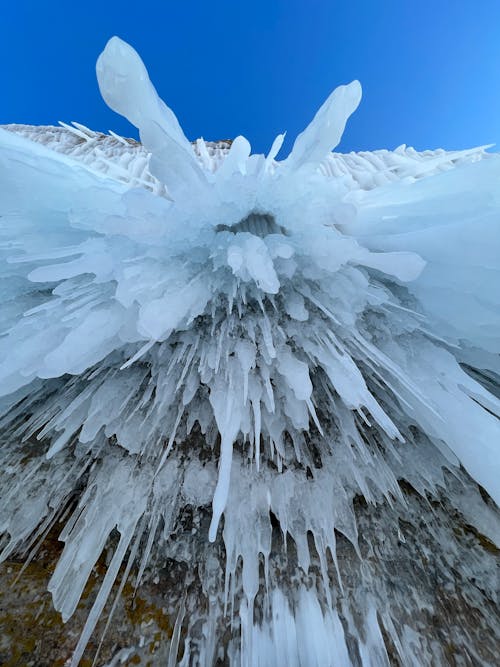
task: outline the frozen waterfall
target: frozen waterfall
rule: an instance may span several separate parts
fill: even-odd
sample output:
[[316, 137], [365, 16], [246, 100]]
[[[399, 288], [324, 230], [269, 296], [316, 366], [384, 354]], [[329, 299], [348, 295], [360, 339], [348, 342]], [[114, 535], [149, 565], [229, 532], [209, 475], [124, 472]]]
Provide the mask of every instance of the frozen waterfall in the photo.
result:
[[[500, 156], [482, 148], [459, 152], [398, 150], [344, 155], [332, 153], [362, 96], [358, 81], [335, 89], [282, 161], [277, 159], [284, 135], [277, 136], [267, 155], [253, 155], [244, 136], [224, 144], [188, 141], [172, 110], [159, 98], [136, 51], [114, 36], [97, 61], [97, 78], [105, 102], [139, 129], [141, 144], [82, 127], [34, 128], [12, 125], [0, 130], [0, 282], [2, 335], [0, 339], [0, 490], [1, 560], [31, 562], [53, 530], [63, 544], [47, 586], [65, 624], [75, 614], [90, 577], [101, 568], [99, 586], [70, 652], [72, 667], [88, 656], [99, 619], [117, 617], [126, 586], [149, 591], [171, 621], [150, 664], [255, 667], [494, 665], [499, 658], [500, 620], [497, 611], [500, 532]], [[141, 626], [123, 649], [127, 656], [141, 655]]]

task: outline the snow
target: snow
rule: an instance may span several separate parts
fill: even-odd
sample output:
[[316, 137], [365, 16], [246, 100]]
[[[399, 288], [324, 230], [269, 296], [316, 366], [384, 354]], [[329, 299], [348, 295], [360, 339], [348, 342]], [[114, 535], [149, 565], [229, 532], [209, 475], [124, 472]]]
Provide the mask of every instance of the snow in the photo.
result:
[[[483, 150], [417, 153], [408, 148], [342, 156], [331, 153], [362, 96], [359, 82], [336, 88], [298, 139], [287, 159], [276, 161], [284, 135], [277, 136], [267, 157], [252, 155], [248, 140], [238, 136], [230, 146], [188, 142], [175, 115], [158, 96], [136, 51], [114, 36], [98, 59], [96, 76], [105, 102], [139, 128], [142, 146], [112, 135], [104, 138], [81, 126], [32, 131], [17, 125], [0, 131], [0, 264], [2, 311], [0, 382], [6, 443], [6, 492], [1, 525], [7, 537], [4, 559], [44, 523], [56, 520], [77, 485], [83, 485], [78, 505], [60, 535], [66, 546], [48, 586], [65, 621], [72, 615], [93, 567], [115, 528], [121, 537], [75, 653], [76, 665], [96, 624], [123, 560], [149, 530], [140, 570], [144, 573], [159, 524], [166, 544], [182, 502], [213, 508], [206, 541], [223, 540], [226, 556], [224, 597], [241, 626], [241, 646], [234, 651], [244, 665], [275, 665], [285, 656], [288, 665], [351, 664], [344, 627], [356, 638], [361, 664], [387, 664], [376, 608], [365, 604], [362, 632], [334, 602], [339, 589], [329, 583], [327, 560], [332, 557], [337, 569], [335, 529], [359, 549], [353, 499], [357, 495], [374, 504], [402, 497], [397, 480], [407, 480], [424, 495], [444, 485], [443, 469], [459, 476], [459, 465], [500, 504], [500, 403], [479, 380], [487, 373], [492, 387], [498, 382], [500, 341], [500, 253], [499, 206], [500, 158]], [[324, 598], [303, 580], [286, 590], [269, 573], [272, 535], [271, 511], [296, 549], [298, 568], [307, 575], [311, 566], [310, 534], [319, 560]], [[14, 460], [30, 437], [37, 445], [42, 461], [23, 470]], [[491, 515], [471, 500], [469, 519], [493, 532]], [[263, 581], [267, 591], [266, 623], [253, 615]], [[190, 446], [197, 428], [202, 433], [203, 446]]]

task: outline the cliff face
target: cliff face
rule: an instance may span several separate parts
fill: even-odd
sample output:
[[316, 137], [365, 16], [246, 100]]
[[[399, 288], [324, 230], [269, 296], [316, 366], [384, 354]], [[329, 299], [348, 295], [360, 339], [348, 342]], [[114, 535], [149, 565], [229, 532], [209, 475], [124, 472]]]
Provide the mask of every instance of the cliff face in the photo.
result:
[[[311, 564], [307, 574], [299, 567], [294, 543], [289, 538], [286, 550], [279, 526], [274, 526], [268, 580], [289, 595], [297, 616], [286, 618], [287, 602], [279, 613], [279, 600], [274, 599], [274, 616], [269, 609], [263, 580], [257, 598], [256, 619], [264, 637], [255, 629], [253, 654], [268, 652], [271, 638], [265, 636], [266, 623], [274, 627], [275, 641], [279, 638], [279, 649], [270, 653], [268, 665], [281, 665], [282, 656], [292, 655], [294, 641], [302, 647], [302, 665], [311, 664], [311, 655], [319, 655], [333, 664], [345, 665], [340, 648], [337, 656], [316, 645], [317, 638], [307, 634], [311, 619], [324, 624], [323, 616], [297, 597], [297, 590], [317, 590], [323, 610], [330, 607], [324, 593], [325, 573], [335, 598], [350, 664], [431, 665], [496, 665], [500, 638], [497, 597], [500, 551], [491, 539], [498, 535], [499, 514], [482, 491], [461, 473], [459, 480], [449, 474], [436, 496], [421, 494], [401, 480], [402, 498], [398, 502], [367, 505], [360, 497], [354, 500], [354, 510], [359, 532], [359, 552], [341, 532], [336, 532], [336, 563], [330, 557], [323, 566], [310, 539]], [[223, 612], [225, 552], [221, 536], [213, 546], [205, 541], [210, 521], [209, 507], [180, 506], [172, 530], [170, 547], [160, 540], [154, 547], [144, 578], [136, 591], [138, 570], [135, 566], [123, 582], [123, 569], [79, 664], [90, 667], [99, 647], [98, 665], [233, 665], [240, 652], [241, 617], [233, 618], [232, 626]], [[62, 526], [56, 523], [35, 554], [15, 553], [0, 568], [0, 661], [7, 667], [23, 666], [46, 667], [69, 665], [83, 627], [97, 595], [117, 541], [113, 535], [93, 570], [74, 615], [64, 624], [46, 588], [63, 550], [57, 539]], [[481, 506], [489, 538], [470, 523], [466, 514], [474, 504]], [[323, 641], [331, 641], [335, 628], [326, 626]], [[363, 614], [368, 600], [372, 616], [370, 626]], [[463, 514], [450, 499], [460, 498]], [[241, 592], [236, 594], [236, 604], [241, 601]]]

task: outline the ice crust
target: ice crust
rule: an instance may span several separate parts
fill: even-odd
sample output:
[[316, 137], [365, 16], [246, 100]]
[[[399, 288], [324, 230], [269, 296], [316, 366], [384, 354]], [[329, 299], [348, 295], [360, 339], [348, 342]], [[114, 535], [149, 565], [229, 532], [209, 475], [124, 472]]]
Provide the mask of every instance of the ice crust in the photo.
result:
[[[91, 571], [115, 528], [120, 536], [104, 581], [72, 660], [77, 665], [124, 560], [144, 573], [159, 530], [167, 543], [180, 505], [213, 506], [207, 541], [222, 539], [225, 547], [224, 610], [240, 620], [241, 642], [231, 657], [245, 665], [387, 665], [387, 656], [373, 599], [356, 611], [363, 617], [364, 631], [349, 621], [347, 607], [340, 614], [327, 570], [330, 557], [336, 563], [336, 530], [358, 548], [358, 529], [352, 501], [357, 495], [374, 504], [403, 498], [398, 481], [404, 479], [425, 496], [444, 484], [444, 469], [458, 475], [459, 464], [500, 505], [500, 400], [488, 390], [498, 384], [500, 341], [500, 156], [473, 152], [432, 154], [424, 163], [399, 151], [386, 155], [332, 157], [347, 121], [361, 100], [358, 81], [336, 89], [297, 140], [286, 160], [275, 161], [284, 136], [278, 135], [268, 155], [251, 155], [248, 140], [238, 136], [227, 150], [210, 152], [202, 140], [193, 145], [186, 138], [173, 112], [159, 98], [136, 51], [113, 37], [96, 64], [99, 86], [106, 104], [138, 126], [143, 147], [122, 168], [114, 157], [50, 148], [50, 141], [28, 141], [21, 128], [0, 129], [1, 280], [2, 326], [0, 377], [5, 487], [0, 526], [6, 536], [3, 559], [57, 521], [79, 484], [85, 488], [60, 537], [66, 546], [48, 586], [65, 621], [72, 615]], [[304, 581], [285, 590], [268, 569], [273, 540], [270, 513], [277, 519], [284, 541], [292, 539], [301, 573], [311, 568], [311, 535], [320, 564], [322, 595]], [[492, 541], [497, 530], [479, 501], [470, 502], [471, 520], [485, 526]], [[261, 624], [253, 614], [262, 585], [267, 589], [268, 621]], [[39, 455], [21, 466], [22, 442], [35, 442]], [[345, 631], [357, 636], [359, 663], [354, 663]], [[401, 633], [394, 632], [402, 661], [411, 664]], [[193, 427], [203, 433], [204, 447], [189, 447]], [[211, 664], [210, 635], [205, 636], [205, 664]], [[94, 134], [78, 125], [84, 143]]]

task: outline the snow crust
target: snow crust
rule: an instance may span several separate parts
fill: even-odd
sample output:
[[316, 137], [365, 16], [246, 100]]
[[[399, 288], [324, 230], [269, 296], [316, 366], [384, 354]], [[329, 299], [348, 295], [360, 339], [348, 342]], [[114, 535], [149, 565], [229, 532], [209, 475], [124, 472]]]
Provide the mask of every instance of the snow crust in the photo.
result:
[[[1, 528], [7, 537], [2, 558], [57, 521], [78, 483], [85, 487], [60, 536], [66, 546], [49, 585], [55, 605], [65, 620], [72, 615], [92, 569], [115, 528], [121, 535], [73, 660], [77, 665], [124, 560], [144, 573], [160, 524], [167, 539], [181, 502], [213, 507], [207, 540], [222, 539], [225, 547], [224, 607], [234, 610], [241, 622], [241, 646], [233, 656], [248, 665], [351, 665], [345, 633], [329, 589], [326, 560], [336, 557], [336, 530], [357, 546], [358, 534], [352, 498], [362, 496], [371, 504], [402, 497], [398, 481], [406, 478], [424, 495], [443, 485], [443, 468], [457, 472], [459, 464], [500, 505], [500, 400], [489, 390], [498, 383], [500, 342], [500, 157], [480, 150], [453, 154], [438, 152], [417, 159], [404, 148], [391, 153], [336, 156], [331, 153], [362, 96], [358, 81], [334, 90], [283, 161], [276, 160], [284, 136], [278, 135], [267, 156], [253, 154], [244, 136], [221, 148], [187, 140], [175, 116], [157, 94], [136, 51], [115, 36], [96, 62], [99, 87], [106, 103], [140, 129], [142, 148], [113, 137], [107, 140], [108, 149], [52, 146], [47, 137], [30, 142], [22, 128], [0, 129], [1, 283], [2, 322], [0, 388], [9, 451], [19, 454], [22, 442], [34, 441], [41, 455], [24, 468], [10, 459]], [[300, 570], [310, 571], [310, 534], [321, 564], [324, 600], [302, 582], [289, 597], [268, 574], [272, 535], [271, 512], [294, 545]], [[376, 608], [366, 603], [364, 632], [358, 632], [360, 665], [387, 664]], [[262, 581], [269, 587], [270, 623], [260, 624], [253, 613]], [[212, 463], [202, 462], [200, 448], [189, 447], [190, 437], [199, 428]], [[77, 125], [84, 146], [97, 136]], [[481, 523], [482, 510], [476, 502], [473, 519]]]

